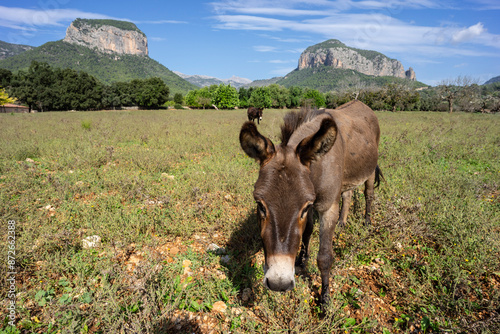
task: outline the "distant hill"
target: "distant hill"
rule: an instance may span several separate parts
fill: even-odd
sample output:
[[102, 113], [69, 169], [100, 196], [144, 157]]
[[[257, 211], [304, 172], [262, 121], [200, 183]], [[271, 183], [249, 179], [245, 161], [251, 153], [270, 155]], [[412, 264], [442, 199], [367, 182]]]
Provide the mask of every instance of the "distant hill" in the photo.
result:
[[284, 77], [274, 77], [270, 79], [264, 79], [252, 81], [251, 83], [247, 84], [244, 86], [245, 88], [254, 87], [259, 87], [268, 86], [275, 83], [278, 83]]
[[59, 41], [46, 43], [38, 47], [0, 61], [0, 68], [4, 68], [14, 72], [28, 69], [32, 61], [45, 62], [53, 67], [68, 68], [89, 73], [102, 82], [108, 84], [114, 82], [160, 77], [170, 88], [170, 96], [178, 92], [183, 94], [198, 87], [183, 79], [158, 62], [148, 57], [147, 41], [146, 37], [133, 23], [113, 20], [91, 20], [77, 19], [68, 27], [65, 39]]
[[[316, 89], [322, 92], [327, 92], [338, 89], [344, 86], [349, 86], [351, 83], [358, 82], [367, 86], [382, 86], [394, 82], [409, 82], [405, 79], [391, 76], [372, 76], [361, 73], [354, 70], [336, 68], [328, 66], [320, 66], [315, 68], [309, 68], [300, 70], [296, 69], [288, 74], [283, 78], [276, 82], [277, 83], [286, 87], [294, 86], [305, 87]], [[428, 86], [418, 81], [410, 81], [416, 88]]]
[[33, 47], [31, 46], [17, 44], [13, 44], [1, 41], [0, 42], [0, 60], [15, 56], [29, 50], [33, 49]]
[[500, 82], [500, 76], [495, 76], [497, 77], [492, 78], [483, 84], [486, 85], [494, 83]]
[[252, 80], [235, 76], [228, 79], [221, 79], [209, 76], [199, 75], [187, 75], [180, 72], [174, 71], [174, 73], [191, 83], [199, 87], [204, 87], [212, 85], [229, 84], [235, 88], [239, 88], [252, 82]]
[[[282, 78], [276, 78], [260, 81], [261, 85], [267, 85], [275, 83], [288, 87], [292, 86], [307, 87], [324, 92], [330, 91], [356, 83], [368, 86], [381, 86], [393, 82], [412, 82], [416, 88], [427, 86], [417, 81], [415, 73], [411, 66], [406, 72], [401, 62], [390, 58], [377, 51], [356, 49], [348, 46], [337, 40], [333, 39], [308, 47], [300, 56], [297, 68]], [[248, 86], [254, 86], [253, 82]]]
[[374, 76], [392, 76], [412, 80], [416, 80], [415, 73], [412, 68], [405, 72], [403, 65], [398, 60], [390, 58], [377, 51], [369, 50], [364, 50], [350, 47], [335, 39], [331, 39], [309, 47], [300, 55], [298, 66], [299, 70], [324, 66], [328, 66], [341, 69], [349, 69], [354, 70], [363, 74]]

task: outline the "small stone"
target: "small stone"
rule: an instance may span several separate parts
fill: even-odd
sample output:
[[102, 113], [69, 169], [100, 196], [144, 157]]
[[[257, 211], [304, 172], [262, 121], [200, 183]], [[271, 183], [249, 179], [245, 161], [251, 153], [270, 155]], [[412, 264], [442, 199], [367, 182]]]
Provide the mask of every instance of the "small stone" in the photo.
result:
[[226, 304], [222, 301], [218, 301], [213, 304], [212, 310], [213, 312], [224, 313], [226, 312], [227, 308]]
[[175, 179], [175, 176], [167, 174], [168, 173], [162, 173], [161, 176], [162, 179], [166, 179], [173, 180]]
[[207, 250], [208, 252], [212, 252], [218, 255], [222, 255], [226, 253], [225, 249], [221, 247], [214, 243], [212, 243], [207, 246]]
[[251, 299], [252, 291], [250, 288], [245, 288], [242, 293], [242, 294], [241, 298], [243, 302], [247, 302]]
[[175, 246], [174, 245], [171, 249], [170, 247], [169, 253], [173, 256], [177, 255], [179, 252], [179, 248]]
[[226, 255], [222, 256], [220, 260], [222, 262], [220, 263], [227, 264], [230, 262], [230, 257], [229, 255]]
[[90, 236], [82, 240], [82, 245], [84, 249], [95, 248], [97, 248], [101, 246], [101, 238], [97, 235], [92, 235], [94, 236]]
[[35, 161], [34, 160], [30, 158], [26, 158], [26, 160], [25, 161], [29, 163], [34, 163]]

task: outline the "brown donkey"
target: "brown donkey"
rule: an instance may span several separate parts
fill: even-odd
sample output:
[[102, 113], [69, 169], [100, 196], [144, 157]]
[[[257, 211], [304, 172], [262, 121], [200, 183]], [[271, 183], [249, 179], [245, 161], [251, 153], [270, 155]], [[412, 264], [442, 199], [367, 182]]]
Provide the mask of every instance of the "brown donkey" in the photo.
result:
[[[308, 246], [313, 227], [313, 208], [320, 214], [320, 245], [317, 261], [321, 273], [322, 283], [321, 299], [323, 304], [329, 300], [329, 276], [333, 261], [332, 243], [336, 224], [345, 225], [353, 189], [365, 182], [366, 213], [365, 220], [369, 225], [375, 184], [379, 182], [381, 172], [377, 165], [380, 132], [377, 118], [373, 111], [362, 102], [352, 101], [334, 110], [291, 112], [286, 115], [281, 130], [281, 145], [275, 146], [270, 140], [259, 133], [253, 122], [245, 122], [240, 133], [240, 144], [246, 154], [260, 162], [259, 176], [255, 184], [254, 194], [265, 255], [265, 286], [274, 291], [286, 291], [294, 288], [295, 265], [305, 266], [308, 256]], [[342, 208], [339, 216], [339, 204], [342, 197]], [[300, 252], [295, 262], [299, 247]]]

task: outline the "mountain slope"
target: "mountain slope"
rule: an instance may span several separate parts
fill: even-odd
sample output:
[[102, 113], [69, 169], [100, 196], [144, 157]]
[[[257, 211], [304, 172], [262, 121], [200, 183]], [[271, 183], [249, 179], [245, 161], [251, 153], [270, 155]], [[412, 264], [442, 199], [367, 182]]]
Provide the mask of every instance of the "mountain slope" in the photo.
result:
[[[291, 72], [277, 82], [277, 83], [286, 87], [295, 86], [312, 88], [324, 92], [335, 90], [343, 86], [347, 86], [353, 83], [359, 83], [366, 86], [382, 86], [389, 83], [396, 82], [409, 82], [405, 79], [391, 76], [372, 76], [364, 74], [354, 70], [337, 68], [323, 65], [313, 68], [308, 68], [300, 70], [297, 69]], [[417, 87], [424, 87], [426, 85], [417, 81], [410, 81]]]
[[28, 68], [32, 61], [45, 62], [53, 67], [66, 68], [87, 72], [102, 82], [108, 84], [113, 82], [128, 81], [135, 79], [145, 79], [153, 77], [159, 77], [169, 86], [171, 94], [184, 93], [197, 87], [184, 80], [156, 61], [148, 57], [148, 45], [146, 35], [132, 22], [109, 20], [75, 19], [67, 29], [64, 40], [46, 43], [41, 46], [9, 58], [0, 61], [0, 68], [4, 68], [14, 72]]
[[184, 80], [156, 61], [146, 56], [139, 56], [124, 54], [111, 54], [98, 52], [97, 50], [74, 44], [67, 43], [62, 41], [49, 42], [41, 46], [12, 57], [0, 61], [0, 68], [4, 68], [12, 71], [25, 70], [29, 67], [32, 61], [47, 62], [50, 66], [62, 68], [70, 68], [75, 70], [84, 71], [92, 75], [102, 82], [107, 84], [120, 81], [129, 81], [135, 79], [142, 79], [154, 77], [159, 77], [169, 86], [171, 95], [178, 92], [185, 93], [190, 90], [196, 89], [197, 87]]
[[486, 85], [494, 83], [500, 82], [500, 76], [495, 76], [497, 77], [494, 77], [485, 82], [484, 85]]
[[7, 43], [7, 42], [0, 41], [0, 60], [8, 58], [22, 53], [29, 50], [33, 49], [33, 47], [25, 45]]
[[174, 71], [174, 73], [191, 83], [199, 87], [204, 87], [213, 85], [228, 84], [236, 88], [239, 88], [246, 85], [251, 83], [252, 80], [244, 78], [234, 76], [228, 79], [221, 79], [209, 76], [201, 75], [190, 75], [184, 74], [180, 72]]
[[415, 80], [415, 74], [412, 68], [405, 72], [403, 65], [398, 60], [390, 58], [377, 51], [369, 50], [365, 50], [349, 47], [338, 40], [332, 39], [309, 47], [300, 55], [298, 67], [299, 70], [321, 66], [329, 66], [342, 69], [351, 69], [366, 75], [379, 76], [391, 76]]

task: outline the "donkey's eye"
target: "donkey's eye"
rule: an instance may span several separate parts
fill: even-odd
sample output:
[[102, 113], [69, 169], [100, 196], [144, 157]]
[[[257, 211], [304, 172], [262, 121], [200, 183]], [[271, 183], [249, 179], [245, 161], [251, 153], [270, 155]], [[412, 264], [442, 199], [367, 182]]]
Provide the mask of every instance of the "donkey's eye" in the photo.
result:
[[263, 217], [267, 216], [266, 215], [266, 209], [264, 205], [260, 202], [257, 202], [258, 209], [258, 213]]
[[300, 218], [303, 219], [305, 218], [309, 210], [312, 206], [313, 204], [311, 203], [309, 204], [302, 210]]

